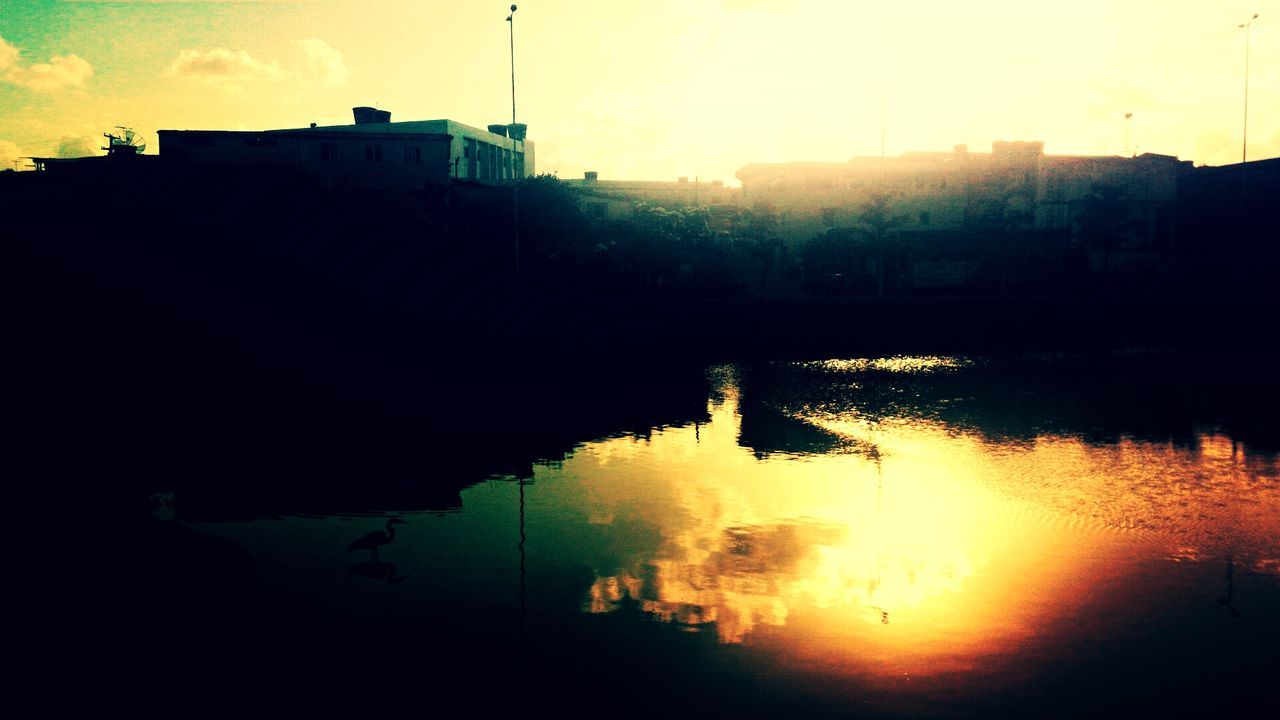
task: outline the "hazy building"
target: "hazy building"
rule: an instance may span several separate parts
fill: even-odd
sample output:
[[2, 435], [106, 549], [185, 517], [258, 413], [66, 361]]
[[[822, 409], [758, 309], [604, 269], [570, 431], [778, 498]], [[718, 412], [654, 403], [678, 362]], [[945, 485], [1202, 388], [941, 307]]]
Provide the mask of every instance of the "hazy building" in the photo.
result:
[[159, 130], [160, 154], [169, 164], [197, 169], [256, 169], [296, 173], [313, 179], [324, 187], [363, 189], [419, 189], [427, 185], [446, 185], [455, 180], [496, 185], [535, 174], [534, 143], [525, 140], [525, 125], [490, 125], [487, 131], [450, 120], [391, 122], [389, 111], [357, 106], [353, 124], [263, 131]]
[[566, 180], [565, 184], [579, 191], [582, 209], [589, 217], [606, 220], [626, 219], [632, 216], [638, 202], [650, 206], [672, 208], [678, 207], [707, 206], [715, 217], [722, 214], [721, 209], [736, 208], [739, 190], [727, 187], [721, 180], [703, 181], [681, 177], [674, 181], [600, 180], [597, 172], [587, 171], [582, 179]]
[[895, 233], [941, 233], [973, 228], [980, 212], [998, 202], [1008, 223], [1027, 229], [1070, 234], [1085, 197], [1100, 183], [1118, 187], [1129, 208], [1135, 235], [1151, 246], [1168, 242], [1172, 232], [1172, 211], [1178, 176], [1190, 170], [1193, 163], [1168, 156], [1149, 154], [1137, 157], [1045, 155], [1043, 142], [994, 142], [990, 153], [971, 152], [962, 144], [947, 152], [909, 152], [897, 157], [857, 157], [843, 163], [750, 164], [737, 171], [746, 207], [767, 207], [778, 214], [780, 235], [789, 242], [802, 243], [829, 229], [857, 227], [862, 205], [875, 195], [887, 196], [892, 214], [900, 218]]

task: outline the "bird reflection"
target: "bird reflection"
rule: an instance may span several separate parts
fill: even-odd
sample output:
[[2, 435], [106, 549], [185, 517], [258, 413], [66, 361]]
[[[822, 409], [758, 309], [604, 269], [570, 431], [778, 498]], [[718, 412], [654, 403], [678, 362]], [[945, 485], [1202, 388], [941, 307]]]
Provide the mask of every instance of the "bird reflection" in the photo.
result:
[[378, 551], [380, 547], [393, 541], [395, 537], [395, 524], [407, 524], [406, 522], [397, 518], [387, 519], [386, 530], [378, 530], [365, 535], [352, 542], [348, 547], [348, 551], [371, 550], [371, 560], [374, 564], [378, 561]]
[[397, 569], [396, 564], [373, 561], [346, 565], [349, 573], [375, 580], [385, 580], [388, 584], [397, 585], [408, 579], [407, 575], [397, 576]]
[[1239, 617], [1239, 613], [1234, 604], [1234, 558], [1228, 558], [1226, 569], [1226, 590], [1224, 595], [1219, 598], [1219, 604], [1226, 606], [1229, 610], [1232, 617]]

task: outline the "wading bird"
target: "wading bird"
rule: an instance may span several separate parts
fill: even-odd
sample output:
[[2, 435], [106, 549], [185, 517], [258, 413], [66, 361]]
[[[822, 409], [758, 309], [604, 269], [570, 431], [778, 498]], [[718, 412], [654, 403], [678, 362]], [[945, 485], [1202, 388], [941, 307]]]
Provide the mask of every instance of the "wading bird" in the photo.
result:
[[373, 561], [378, 561], [378, 550], [380, 546], [390, 543], [395, 537], [395, 524], [409, 524], [397, 518], [387, 519], [386, 529], [372, 532], [357, 539], [348, 546], [348, 551], [363, 550], [367, 549], [371, 551]]

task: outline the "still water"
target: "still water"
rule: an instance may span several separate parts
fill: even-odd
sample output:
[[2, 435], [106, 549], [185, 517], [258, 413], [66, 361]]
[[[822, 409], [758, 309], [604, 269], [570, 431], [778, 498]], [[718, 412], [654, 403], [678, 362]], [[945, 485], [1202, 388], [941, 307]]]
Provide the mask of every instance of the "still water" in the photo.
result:
[[[700, 419], [581, 442], [565, 458], [535, 464], [530, 478], [495, 477], [463, 489], [459, 509], [388, 508], [385, 514], [294, 516], [192, 525], [245, 550], [265, 595], [282, 599], [317, 626], [356, 626], [426, 645], [437, 664], [463, 646], [532, 652], [535, 662], [565, 667], [565, 694], [589, 681], [595, 697], [630, 693], [628, 701], [668, 708], [693, 696], [711, 704], [689, 714], [821, 712], [839, 715], [963, 717], [1179, 710], [1249, 712], [1264, 709], [1280, 659], [1280, 467], [1274, 453], [1218, 422], [1168, 422], [1168, 402], [1190, 388], [1149, 393], [1056, 375], [1057, 359], [1010, 374], [977, 357], [900, 358], [709, 367], [706, 412]], [[347, 549], [352, 540], [384, 527], [391, 515], [406, 521], [377, 553]]]

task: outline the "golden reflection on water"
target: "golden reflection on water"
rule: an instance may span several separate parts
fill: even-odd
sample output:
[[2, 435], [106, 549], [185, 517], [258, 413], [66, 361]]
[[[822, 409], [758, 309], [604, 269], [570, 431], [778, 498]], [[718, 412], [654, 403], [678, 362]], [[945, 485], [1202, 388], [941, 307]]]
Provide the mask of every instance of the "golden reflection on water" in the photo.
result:
[[661, 620], [715, 633], [722, 642], [775, 647], [795, 664], [853, 673], [923, 674], [991, 669], [1032, 638], [1041, 638], [1124, 582], [1128, 568], [1149, 560], [1248, 555], [1251, 568], [1276, 571], [1280, 507], [1273, 468], [1249, 467], [1212, 435], [1193, 450], [1128, 442], [1102, 449], [1071, 438], [1044, 438], [1029, 444], [1000, 444], [932, 422], [870, 422], [854, 416], [804, 418], [817, 425], [856, 439], [875, 452], [759, 458], [738, 444], [737, 390], [728, 382], [712, 405], [710, 425], [657, 431], [647, 442], [621, 437], [587, 445], [564, 465], [564, 474], [582, 479], [591, 523], [609, 525], [625, 514], [661, 533], [659, 549], [597, 576], [583, 604], [586, 611], [605, 614], [629, 602]]

